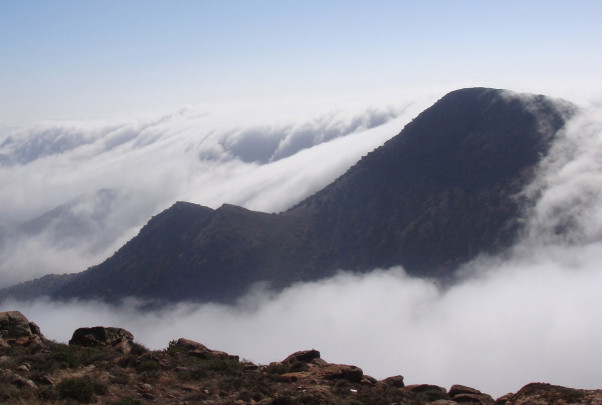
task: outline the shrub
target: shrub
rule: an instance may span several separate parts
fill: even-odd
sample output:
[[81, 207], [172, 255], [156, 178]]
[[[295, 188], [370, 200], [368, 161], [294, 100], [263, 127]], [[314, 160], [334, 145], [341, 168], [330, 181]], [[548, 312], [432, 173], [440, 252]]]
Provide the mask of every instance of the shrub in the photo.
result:
[[128, 384], [130, 379], [128, 373], [117, 367], [113, 367], [110, 371], [110, 375], [109, 379], [112, 384], [122, 385], [126, 385]]
[[244, 379], [240, 377], [228, 377], [224, 378], [221, 378], [218, 383], [219, 389], [226, 392], [232, 392], [240, 390], [244, 385]]
[[130, 342], [131, 350], [131, 354], [136, 355], [141, 355], [146, 353], [149, 352], [149, 349], [143, 345], [135, 342]]
[[289, 396], [283, 396], [275, 398], [269, 403], [272, 405], [295, 405], [299, 403], [296, 399]]
[[75, 367], [88, 365], [94, 363], [98, 366], [110, 359], [117, 356], [115, 353], [110, 353], [109, 351], [98, 348], [75, 346], [55, 345], [51, 352], [50, 357], [62, 368], [75, 368]]
[[44, 386], [37, 389], [37, 397], [42, 400], [46, 402], [56, 401], [59, 397], [58, 393], [50, 386]]
[[235, 376], [239, 375], [243, 372], [243, 367], [241, 363], [237, 360], [229, 359], [223, 359], [215, 358], [208, 361], [208, 366], [211, 370], [216, 371], [224, 375]]
[[51, 358], [55, 361], [59, 363], [61, 368], [73, 368], [78, 364], [78, 360], [72, 351], [61, 349], [51, 354]]
[[94, 392], [99, 395], [104, 395], [108, 393], [109, 389], [108, 385], [102, 381], [94, 379], [93, 383], [94, 387]]
[[124, 397], [126, 398], [122, 398], [114, 402], [113, 405], [143, 405], [143, 403], [140, 399], [136, 399], [129, 397]]
[[309, 368], [307, 364], [303, 362], [299, 361], [294, 361], [290, 366], [290, 372], [296, 372], [307, 371]]
[[177, 353], [183, 351], [177, 345], [177, 340], [171, 340], [170, 342], [169, 340], [168, 346], [165, 350], [168, 354], [173, 355]]
[[83, 378], [72, 378], [66, 379], [57, 385], [57, 389], [61, 398], [66, 399], [73, 399], [83, 403], [91, 401], [94, 396], [95, 386], [89, 378], [81, 377]]
[[269, 374], [284, 374], [288, 372], [289, 372], [290, 368], [289, 366], [283, 363], [279, 363], [276, 362], [272, 363], [266, 368], [266, 372]]
[[0, 382], [0, 400], [8, 400], [12, 398], [16, 398], [20, 396], [20, 391], [18, 388], [11, 384], [7, 382]]
[[157, 362], [150, 360], [144, 360], [136, 367], [137, 371], [142, 372], [150, 371], [154, 371], [159, 369], [159, 365]]
[[153, 384], [154, 383], [161, 377], [161, 372], [158, 370], [152, 370], [148, 371], [144, 371], [140, 373], [137, 375], [138, 379], [139, 380], [145, 383]]
[[194, 366], [194, 367], [183, 369], [178, 370], [176, 374], [177, 378], [181, 381], [200, 380], [205, 379], [209, 377], [209, 374], [205, 367]]
[[342, 396], [346, 396], [350, 394], [350, 391], [353, 386], [352, 385], [349, 381], [342, 379], [336, 382], [332, 388], [332, 392], [336, 395]]

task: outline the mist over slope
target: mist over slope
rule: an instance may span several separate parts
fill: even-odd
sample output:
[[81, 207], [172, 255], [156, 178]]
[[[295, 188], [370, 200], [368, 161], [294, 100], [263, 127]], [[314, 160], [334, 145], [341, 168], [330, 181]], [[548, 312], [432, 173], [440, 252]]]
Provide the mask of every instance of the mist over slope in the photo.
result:
[[598, 292], [602, 281], [602, 198], [599, 187], [602, 170], [602, 110], [590, 107], [573, 117], [538, 167], [536, 175], [525, 192], [538, 199], [528, 212], [525, 231], [510, 251], [504, 254], [478, 257], [463, 267], [463, 278], [447, 289], [441, 289], [433, 281], [411, 278], [400, 268], [379, 269], [364, 275], [344, 273], [320, 282], [300, 283], [278, 293], [259, 289], [242, 298], [237, 305], [198, 304], [182, 303], [151, 312], [139, 311], [134, 301], [116, 307], [92, 301], [51, 302], [44, 300], [2, 303], [2, 309], [18, 309], [37, 322], [48, 337], [66, 342], [76, 327], [100, 325], [121, 326], [133, 332], [138, 341], [153, 348], [164, 348], [170, 340], [184, 336], [261, 363], [278, 360], [301, 347], [319, 349], [328, 360], [361, 366], [365, 372], [378, 378], [396, 374], [404, 374], [406, 383], [432, 383], [444, 386], [459, 383], [473, 386], [497, 396], [516, 390], [528, 382], [541, 381], [581, 388], [600, 388], [602, 356], [599, 343], [602, 339], [602, 295]]
[[337, 180], [288, 211], [277, 214], [262, 213], [227, 204], [215, 209], [180, 202], [151, 219], [138, 235], [107, 260], [77, 275], [58, 288], [45, 290], [29, 284], [6, 291], [24, 297], [34, 291], [57, 298], [98, 298], [111, 302], [128, 297], [174, 302], [188, 300], [232, 303], [255, 283], [267, 282], [279, 289], [300, 281], [310, 281], [331, 276], [339, 269], [364, 272], [376, 267], [385, 268], [401, 264], [411, 275], [451, 278], [460, 265], [480, 254], [499, 252], [511, 245], [520, 231], [523, 208], [534, 200], [516, 197], [532, 179], [536, 165], [547, 153], [558, 132], [575, 109], [570, 104], [541, 96], [517, 95], [495, 89], [471, 88], [451, 92], [421, 113], [396, 136], [363, 158]]
[[[25, 127], [0, 127], [0, 173], [2, 206], [0, 210], [0, 259], [3, 265], [0, 275], [0, 286], [6, 286], [47, 274], [79, 271], [104, 260], [135, 235], [148, 218], [179, 200], [195, 201], [213, 207], [229, 202], [256, 209], [277, 211], [285, 209], [331, 181], [362, 155], [387, 139], [423, 105], [415, 100], [392, 105], [356, 106], [342, 104], [340, 108], [321, 105], [322, 111], [285, 105], [278, 109], [256, 106], [221, 106], [192, 107], [157, 117], [148, 116], [119, 118], [112, 121], [45, 122]], [[334, 152], [345, 149], [345, 155]]]

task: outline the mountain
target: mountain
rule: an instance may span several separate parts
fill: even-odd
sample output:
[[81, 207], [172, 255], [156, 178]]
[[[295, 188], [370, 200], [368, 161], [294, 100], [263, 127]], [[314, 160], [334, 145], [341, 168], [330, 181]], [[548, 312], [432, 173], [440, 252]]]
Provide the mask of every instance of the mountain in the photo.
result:
[[[520, 234], [523, 209], [533, 202], [517, 196], [533, 178], [537, 165], [547, 153], [555, 137], [576, 108], [568, 103], [541, 96], [517, 94], [495, 89], [472, 88], [450, 92], [414, 119], [396, 136], [364, 157], [333, 183], [285, 212], [274, 214], [257, 212], [226, 204], [216, 210], [181, 201], [151, 219], [137, 235], [106, 261], [85, 271], [48, 285], [41, 279], [30, 283], [28, 289], [58, 298], [99, 298], [111, 302], [128, 296], [169, 301], [185, 300], [231, 302], [245, 293], [253, 283], [266, 281], [278, 289], [299, 281], [314, 280], [330, 276], [340, 269], [365, 272], [375, 268], [401, 265], [412, 275], [449, 279], [460, 265], [480, 254], [500, 252], [510, 246]], [[4, 295], [25, 295], [22, 285], [3, 291]]]

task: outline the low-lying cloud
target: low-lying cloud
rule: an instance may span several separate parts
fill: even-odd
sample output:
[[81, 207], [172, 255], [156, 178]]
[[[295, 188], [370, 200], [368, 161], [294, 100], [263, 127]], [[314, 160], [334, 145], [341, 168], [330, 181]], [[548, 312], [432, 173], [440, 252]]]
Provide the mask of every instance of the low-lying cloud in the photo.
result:
[[403, 374], [407, 383], [429, 383], [449, 387], [457, 383], [472, 386], [496, 396], [516, 391], [528, 382], [541, 381], [580, 388], [600, 388], [602, 320], [598, 309], [602, 307], [602, 297], [599, 293], [602, 275], [597, 264], [602, 258], [602, 246], [598, 245], [562, 253], [583, 258], [571, 264], [539, 259], [510, 261], [488, 267], [479, 277], [443, 291], [430, 281], [410, 278], [400, 269], [376, 270], [366, 275], [344, 273], [320, 282], [299, 284], [281, 292], [257, 291], [244, 298], [238, 306], [180, 304], [154, 312], [139, 312], [134, 302], [125, 303], [117, 308], [94, 302], [51, 303], [43, 301], [31, 303], [4, 303], [3, 308], [18, 308], [33, 321], [37, 322], [47, 337], [66, 342], [77, 327], [101, 325], [120, 326], [131, 331], [137, 341], [153, 349], [165, 349], [170, 340], [185, 337], [263, 364], [280, 360], [296, 350], [312, 348], [320, 350], [325, 361], [359, 365], [366, 373], [378, 378]]
[[280, 112], [257, 114], [248, 111], [242, 116], [236, 111], [185, 109], [164, 116], [117, 122], [80, 122], [46, 123], [19, 129], [5, 129], [6, 134], [0, 134], [0, 195], [4, 204], [0, 208], [0, 288], [50, 273], [77, 272], [102, 261], [132, 237], [149, 218], [180, 199], [216, 208], [225, 202], [271, 213], [284, 210], [331, 182], [362, 156], [396, 134], [415, 113], [415, 105], [406, 103], [397, 107], [385, 106], [333, 111], [322, 115], [300, 114], [293, 118]]
[[[17, 309], [39, 325], [47, 337], [66, 342], [77, 327], [99, 325], [123, 327], [133, 332], [137, 341], [154, 349], [165, 348], [170, 340], [185, 337], [263, 364], [280, 359], [297, 350], [316, 348], [326, 361], [355, 364], [377, 379], [402, 373], [407, 383], [430, 383], [448, 387], [457, 383], [472, 386], [497, 397], [536, 380], [579, 388], [599, 388], [602, 371], [602, 293], [602, 211], [600, 143], [602, 139], [601, 112], [591, 108], [572, 120], [526, 192], [538, 202], [528, 211], [525, 234], [519, 243], [502, 256], [480, 257], [467, 265], [454, 285], [443, 288], [431, 280], [410, 278], [401, 268], [378, 269], [363, 275], [344, 272], [323, 281], [298, 284], [279, 292], [257, 288], [233, 306], [183, 303], [154, 311], [139, 311], [139, 303], [133, 300], [114, 306], [89, 301], [62, 303], [44, 301], [2, 303], [2, 310]], [[383, 136], [376, 129], [386, 130], [391, 121], [371, 130], [343, 136], [269, 163], [248, 163], [226, 157], [216, 148], [218, 159], [198, 159], [198, 149], [191, 144], [197, 167], [185, 166], [192, 179], [178, 185], [198, 185], [197, 190], [185, 192], [176, 186], [172, 195], [196, 196], [192, 201], [217, 203], [226, 200], [251, 207], [285, 207], [289, 202], [279, 198], [297, 192], [291, 199], [318, 187], [322, 170], [333, 176], [344, 166], [344, 159], [335, 159], [336, 152], [347, 148], [359, 156], [372, 147], [367, 138]], [[157, 175], [144, 153], [136, 157], [142, 166]], [[160, 173], [169, 178], [169, 169]], [[183, 173], [175, 168], [172, 175]]]

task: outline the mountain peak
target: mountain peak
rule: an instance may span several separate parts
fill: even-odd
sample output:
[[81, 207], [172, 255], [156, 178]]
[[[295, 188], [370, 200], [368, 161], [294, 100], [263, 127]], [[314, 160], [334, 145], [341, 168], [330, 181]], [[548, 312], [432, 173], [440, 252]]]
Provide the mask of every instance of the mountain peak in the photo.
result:
[[450, 278], [458, 267], [479, 254], [497, 252], [509, 247], [519, 234], [524, 202], [515, 198], [533, 178], [537, 165], [570, 114], [572, 106], [543, 96], [525, 95], [487, 88], [469, 88], [451, 92], [416, 117], [396, 136], [363, 158], [331, 184], [283, 214], [266, 214], [227, 204], [214, 209], [180, 201], [150, 220], [140, 233], [110, 258], [49, 293], [57, 297], [94, 297], [112, 300], [130, 296], [166, 300], [235, 301], [255, 282], [267, 281], [276, 287], [283, 287], [297, 281], [314, 280], [332, 275], [339, 269], [365, 272], [375, 268], [402, 266], [412, 275]]

